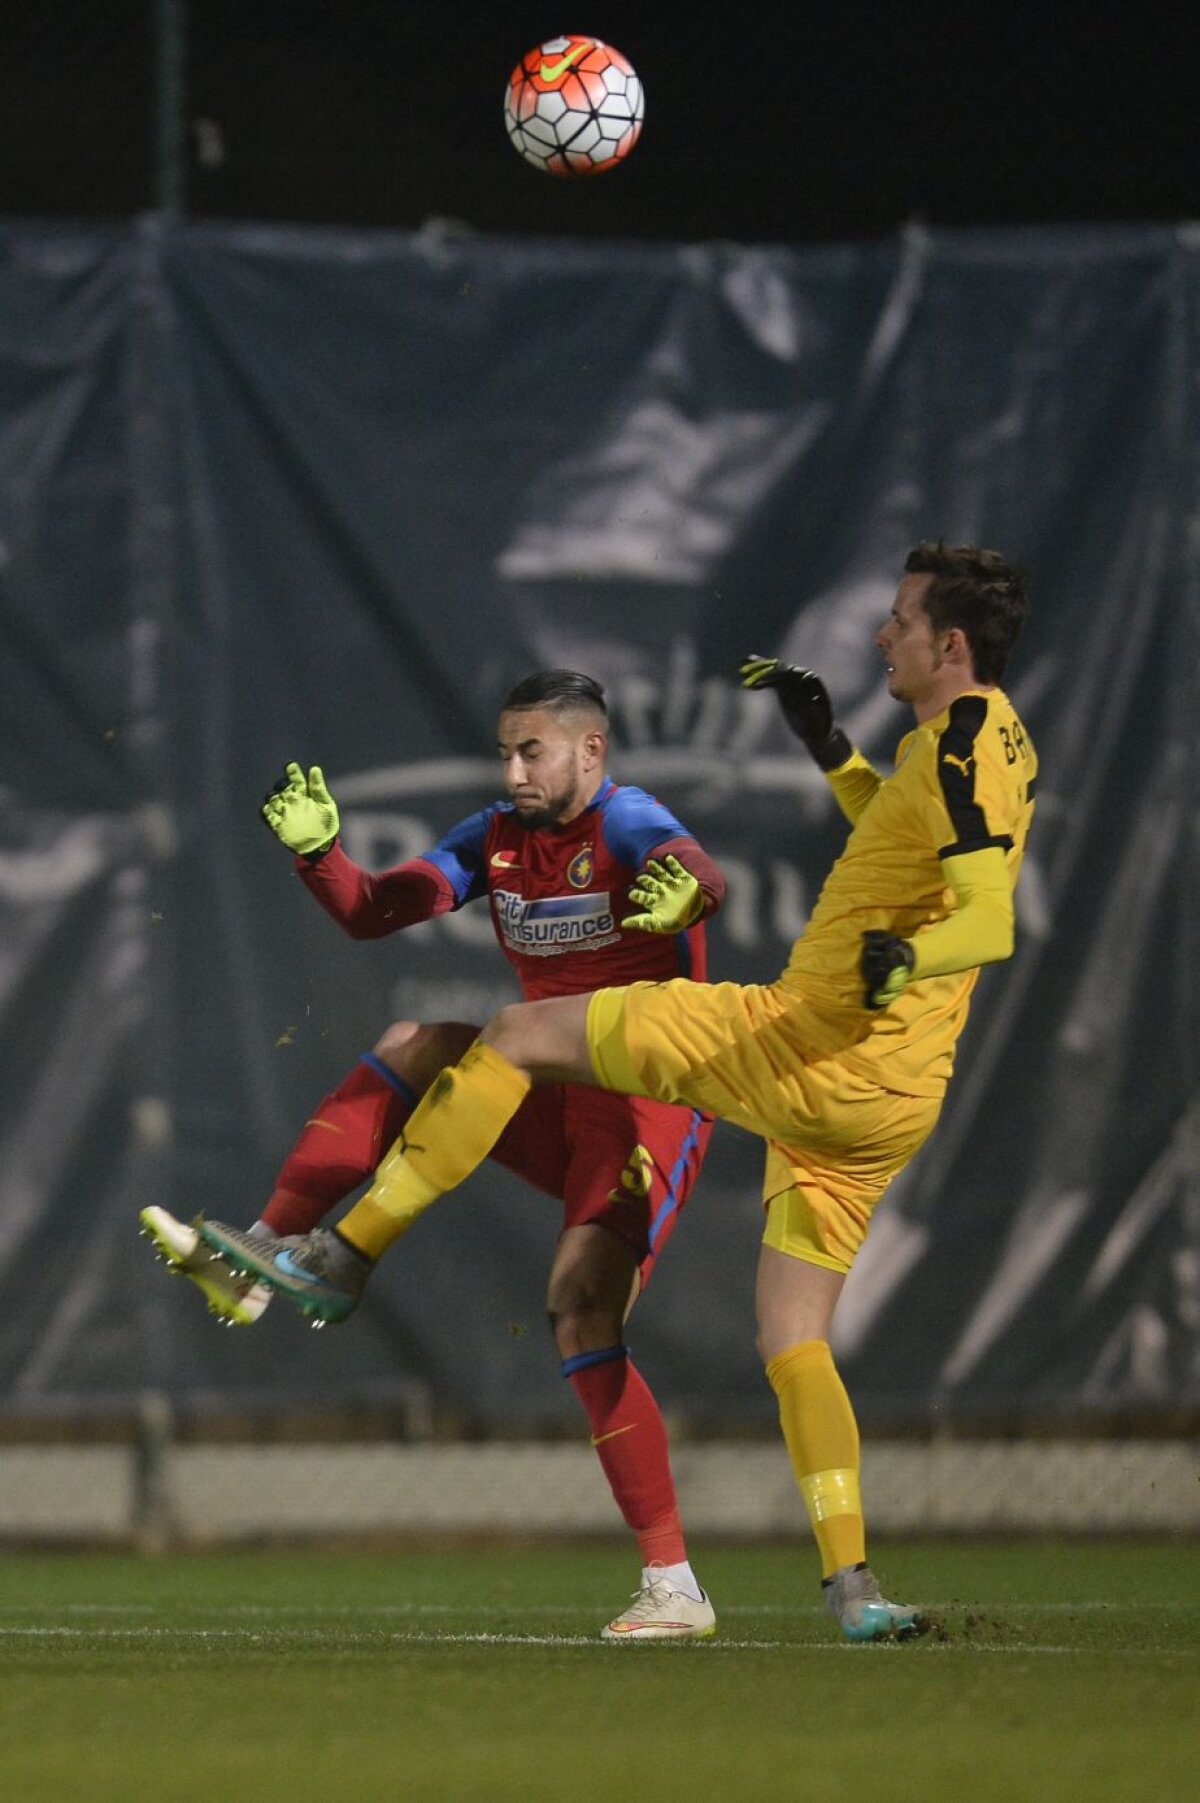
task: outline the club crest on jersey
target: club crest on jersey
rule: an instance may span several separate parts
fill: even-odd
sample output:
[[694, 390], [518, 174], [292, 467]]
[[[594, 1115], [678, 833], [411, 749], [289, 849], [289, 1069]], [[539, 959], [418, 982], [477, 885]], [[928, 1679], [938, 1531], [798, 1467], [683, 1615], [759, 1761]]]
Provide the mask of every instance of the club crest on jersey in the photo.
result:
[[592, 847], [589, 845], [580, 850], [572, 860], [567, 869], [567, 881], [575, 888], [584, 890], [592, 880], [595, 868], [595, 862]]

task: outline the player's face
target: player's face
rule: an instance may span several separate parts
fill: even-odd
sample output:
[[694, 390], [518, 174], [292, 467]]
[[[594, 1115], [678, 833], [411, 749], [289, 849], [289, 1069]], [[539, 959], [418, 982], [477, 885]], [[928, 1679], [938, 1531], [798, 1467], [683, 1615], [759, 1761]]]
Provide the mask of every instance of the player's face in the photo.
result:
[[562, 825], [575, 818], [594, 797], [603, 773], [604, 736], [572, 714], [560, 716], [551, 711], [534, 708], [506, 711], [500, 715], [498, 741], [506, 788], [522, 824], [529, 828]]
[[923, 600], [934, 580], [932, 573], [907, 575], [899, 586], [888, 620], [876, 636], [875, 643], [885, 657], [888, 691], [896, 699], [911, 704], [919, 713], [940, 694], [943, 671], [943, 642], [935, 633]]

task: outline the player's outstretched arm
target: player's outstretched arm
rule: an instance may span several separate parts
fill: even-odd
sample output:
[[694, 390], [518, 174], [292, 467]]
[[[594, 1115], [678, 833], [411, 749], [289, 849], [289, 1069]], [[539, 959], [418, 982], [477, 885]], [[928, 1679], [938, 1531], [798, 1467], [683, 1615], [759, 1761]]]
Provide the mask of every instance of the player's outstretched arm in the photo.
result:
[[312, 766], [306, 776], [299, 763], [289, 762], [286, 766], [283, 781], [265, 797], [261, 810], [262, 818], [283, 845], [297, 856], [316, 859], [328, 852], [336, 841], [340, 827], [339, 810], [329, 791], [320, 766]]
[[822, 770], [830, 772], [845, 764], [854, 753], [847, 735], [835, 723], [831, 701], [825, 684], [813, 671], [783, 662], [779, 659], [751, 653], [740, 666], [742, 686], [749, 689], [772, 689], [776, 694], [784, 717], [790, 729], [801, 741]]
[[964, 971], [1009, 958], [1014, 947], [1015, 921], [1012, 883], [1004, 850], [998, 846], [943, 858], [942, 868], [955, 897], [956, 908], [946, 919], [919, 932], [911, 941], [878, 929], [864, 931], [861, 966], [867, 1008], [884, 1008], [901, 994], [910, 981]]
[[800, 739], [829, 780], [842, 812], [855, 824], [881, 783], [881, 776], [864, 756], [856, 750], [843, 730], [835, 723], [831, 701], [825, 683], [813, 672], [775, 659], [751, 654], [739, 667], [743, 687], [754, 690], [774, 689], [789, 729]]
[[651, 858], [629, 890], [629, 898], [641, 910], [621, 919], [622, 927], [658, 934], [678, 933], [693, 925], [705, 911], [705, 895], [697, 878], [683, 866], [673, 854], [667, 853], [662, 860]]
[[347, 857], [339, 841], [340, 813], [319, 766], [312, 766], [306, 773], [297, 762], [289, 762], [282, 779], [263, 800], [261, 816], [280, 842], [297, 856], [297, 873], [326, 912], [354, 939], [381, 938], [450, 910], [462, 899], [443, 870], [429, 858], [416, 858], [379, 873], [368, 871]]

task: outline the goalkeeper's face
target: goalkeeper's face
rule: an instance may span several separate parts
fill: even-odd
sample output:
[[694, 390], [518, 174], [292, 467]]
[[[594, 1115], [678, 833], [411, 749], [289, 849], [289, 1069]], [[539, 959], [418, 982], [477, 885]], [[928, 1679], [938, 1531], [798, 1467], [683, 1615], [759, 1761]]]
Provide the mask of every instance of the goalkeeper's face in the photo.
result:
[[935, 578], [929, 573], [908, 574], [899, 586], [888, 620], [876, 635], [875, 643], [884, 655], [888, 691], [895, 699], [912, 704], [920, 719], [940, 710], [955, 690], [958, 670], [947, 665], [947, 635], [936, 633], [923, 601]]
[[498, 742], [507, 790], [522, 824], [529, 829], [567, 824], [589, 805], [603, 780], [606, 740], [591, 712], [559, 712], [548, 709], [532, 708], [508, 710], [500, 715]]

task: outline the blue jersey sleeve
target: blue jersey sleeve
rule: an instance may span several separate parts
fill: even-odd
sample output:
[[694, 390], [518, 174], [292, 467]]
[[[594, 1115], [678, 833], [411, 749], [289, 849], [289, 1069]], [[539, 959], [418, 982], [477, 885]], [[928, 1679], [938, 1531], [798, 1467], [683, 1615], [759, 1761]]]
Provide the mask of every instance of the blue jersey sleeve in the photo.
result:
[[624, 785], [615, 787], [603, 809], [603, 835], [610, 854], [636, 871], [641, 869], [656, 847], [672, 839], [692, 836], [675, 815], [654, 797], [639, 788]]
[[503, 804], [495, 803], [458, 823], [442, 836], [431, 850], [422, 854], [424, 861], [431, 864], [441, 872], [449, 883], [455, 896], [455, 909], [488, 893], [485, 851], [490, 823]]

